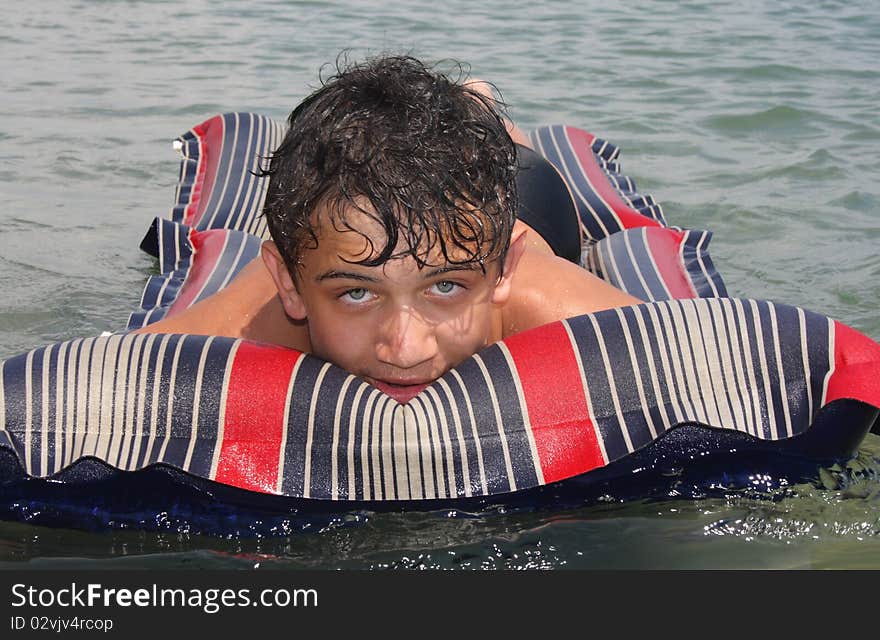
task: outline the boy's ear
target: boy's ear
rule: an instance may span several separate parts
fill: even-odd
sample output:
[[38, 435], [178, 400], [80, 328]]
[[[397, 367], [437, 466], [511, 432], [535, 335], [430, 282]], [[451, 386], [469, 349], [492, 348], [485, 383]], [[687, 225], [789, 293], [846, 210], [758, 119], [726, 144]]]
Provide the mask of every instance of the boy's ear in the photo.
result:
[[304, 302], [297, 289], [293, 278], [275, 243], [271, 241], [265, 241], [261, 247], [261, 256], [265, 266], [273, 280], [284, 309], [288, 316], [295, 320], [304, 320], [307, 314]]
[[512, 279], [526, 248], [526, 241], [527, 229], [518, 225], [514, 229], [503, 265], [503, 272], [492, 294], [492, 302], [496, 304], [505, 304], [508, 300], [510, 296], [512, 288]]

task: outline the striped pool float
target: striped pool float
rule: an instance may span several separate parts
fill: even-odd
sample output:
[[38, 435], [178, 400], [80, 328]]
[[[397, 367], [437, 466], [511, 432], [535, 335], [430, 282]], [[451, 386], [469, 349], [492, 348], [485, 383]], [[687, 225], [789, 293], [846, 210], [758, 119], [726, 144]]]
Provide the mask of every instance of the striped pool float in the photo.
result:
[[668, 227], [659, 206], [619, 173], [616, 147], [576, 128], [552, 126], [533, 131], [534, 146], [559, 168], [576, 197], [584, 231], [585, 267], [647, 301], [640, 305], [575, 317], [516, 335], [478, 352], [403, 405], [334, 365], [290, 349], [219, 337], [133, 334], [125, 332], [172, 314], [223, 287], [258, 251], [267, 229], [259, 214], [266, 185], [249, 172], [279, 142], [283, 129], [264, 116], [234, 112], [209, 119], [178, 139], [182, 170], [171, 219], [155, 220], [141, 246], [159, 258], [160, 274], [148, 279], [140, 304], [120, 334], [55, 343], [6, 360], [0, 368], [0, 451], [9, 455], [0, 466], [0, 479], [49, 478], [88, 484], [97, 476], [67, 473], [83, 460], [97, 460], [114, 469], [130, 471], [159, 466], [181, 472], [184, 478], [292, 499], [349, 504], [408, 504], [429, 508], [444, 500], [505, 499], [544, 487], [617, 475], [623, 481], [653, 464], [685, 465], [702, 456], [717, 456], [734, 468], [739, 455], [751, 451], [823, 462], [850, 457], [877, 418], [880, 401], [880, 345], [839, 322], [801, 308], [764, 301], [730, 298], [706, 251], [709, 233]]

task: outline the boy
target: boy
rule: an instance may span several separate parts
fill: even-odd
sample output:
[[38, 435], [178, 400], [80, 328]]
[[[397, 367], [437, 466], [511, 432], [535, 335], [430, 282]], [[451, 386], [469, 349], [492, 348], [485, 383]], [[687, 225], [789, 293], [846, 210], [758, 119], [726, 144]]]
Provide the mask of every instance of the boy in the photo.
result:
[[528, 148], [525, 136], [498, 114], [498, 104], [483, 82], [457, 83], [410, 57], [384, 57], [343, 69], [292, 111], [287, 134], [265, 170], [269, 183], [264, 210], [272, 239], [263, 244], [262, 260], [251, 263], [226, 289], [183, 312], [139, 331], [224, 335], [286, 345], [331, 361], [403, 402], [470, 355], [503, 337], [563, 318], [639, 302], [577, 266], [581, 235], [568, 188], [548, 163]]

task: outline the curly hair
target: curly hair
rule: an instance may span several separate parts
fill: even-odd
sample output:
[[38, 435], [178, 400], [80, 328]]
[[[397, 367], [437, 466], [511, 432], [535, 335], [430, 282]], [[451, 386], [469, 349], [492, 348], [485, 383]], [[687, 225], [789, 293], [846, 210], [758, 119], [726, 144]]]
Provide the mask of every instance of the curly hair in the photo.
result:
[[[318, 247], [319, 209], [329, 212], [335, 229], [355, 231], [367, 239], [369, 249], [364, 259], [355, 263], [375, 267], [395, 257], [412, 256], [422, 269], [437, 249], [448, 264], [478, 264], [485, 272], [485, 263], [499, 257], [501, 265], [509, 243], [516, 212], [516, 150], [499, 112], [501, 104], [464, 85], [461, 65], [457, 81], [410, 56], [390, 56], [347, 65], [337, 60], [335, 73], [290, 113], [288, 133], [261, 173], [270, 176], [264, 212], [272, 238], [294, 278], [303, 249]], [[377, 247], [347, 219], [346, 211], [358, 210], [381, 225], [385, 235], [385, 246]]]

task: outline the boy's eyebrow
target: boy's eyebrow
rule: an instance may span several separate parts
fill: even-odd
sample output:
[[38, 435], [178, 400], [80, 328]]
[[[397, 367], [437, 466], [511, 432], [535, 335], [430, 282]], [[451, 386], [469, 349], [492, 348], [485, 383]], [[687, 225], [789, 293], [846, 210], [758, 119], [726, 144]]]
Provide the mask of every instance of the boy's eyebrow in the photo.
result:
[[374, 283], [379, 282], [379, 279], [374, 277], [359, 273], [335, 270], [330, 270], [315, 277], [315, 282], [321, 282], [328, 279], [349, 279]]
[[466, 264], [454, 265], [449, 265], [432, 270], [426, 273], [423, 277], [424, 279], [428, 279], [448, 273], [460, 271], [479, 271], [479, 264], [464, 263]]
[[[315, 277], [315, 282], [320, 282], [331, 279], [348, 279], [366, 282], [375, 283], [380, 282], [379, 278], [360, 273], [354, 272], [331, 269]], [[437, 268], [423, 274], [422, 278], [426, 280], [448, 273], [460, 271], [476, 271], [480, 268], [475, 264], [462, 264], [460, 265], [449, 265]]]

